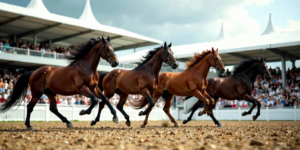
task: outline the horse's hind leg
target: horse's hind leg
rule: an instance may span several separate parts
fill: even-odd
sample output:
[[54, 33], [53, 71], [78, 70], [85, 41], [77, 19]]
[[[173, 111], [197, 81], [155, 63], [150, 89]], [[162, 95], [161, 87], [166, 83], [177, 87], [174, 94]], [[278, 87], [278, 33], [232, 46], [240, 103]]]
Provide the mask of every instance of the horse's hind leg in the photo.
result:
[[69, 128], [73, 128], [73, 126], [71, 122], [65, 117], [61, 114], [59, 112], [57, 108], [56, 94], [51, 91], [48, 88], [47, 90], [46, 88], [45, 93], [49, 99], [50, 103], [50, 111], [53, 113], [62, 120], [62, 122], [66, 123], [68, 129]]
[[30, 124], [30, 117], [34, 107], [35, 107], [36, 104], [39, 100], [42, 95], [42, 93], [32, 92], [32, 98], [28, 105], [27, 106], [27, 113], [26, 117], [25, 124], [26, 125], [28, 130], [34, 130], [34, 129]]
[[169, 93], [171, 92], [165, 91], [162, 96], [163, 97], [165, 101], [165, 105], [163, 109], [164, 111], [170, 119], [173, 124], [174, 122], [174, 126], [176, 127], [180, 127], [178, 123], [176, 121], [172, 116], [170, 113], [170, 108], [172, 104], [172, 102], [173, 94]]
[[130, 123], [129, 115], [124, 111], [123, 107], [127, 100], [128, 96], [128, 94], [124, 93], [123, 92], [119, 90], [117, 93], [120, 97], [119, 104], [118, 102], [117, 108], [123, 115], [127, 121], [126, 120], [126, 124], [129, 128], [131, 125], [131, 121]]

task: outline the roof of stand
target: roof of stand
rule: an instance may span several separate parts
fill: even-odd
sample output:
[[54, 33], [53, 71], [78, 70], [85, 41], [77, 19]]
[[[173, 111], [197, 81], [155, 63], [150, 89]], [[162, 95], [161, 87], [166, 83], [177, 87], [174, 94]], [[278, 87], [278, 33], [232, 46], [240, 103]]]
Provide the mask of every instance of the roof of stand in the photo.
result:
[[[276, 32], [271, 16], [270, 16], [268, 24], [266, 30], [261, 35], [250, 37], [230, 39], [219, 39], [215, 41], [207, 42], [185, 45], [177, 46], [173, 46], [172, 49], [174, 52], [174, 54], [179, 61], [187, 61], [193, 56], [195, 52], [202, 52], [203, 50], [210, 49], [213, 47], [219, 49], [219, 53], [225, 65], [234, 65], [238, 63], [243, 59], [258, 57], [266, 57], [268, 62], [280, 61], [283, 55], [287, 60], [298, 60], [300, 57], [300, 31], [280, 32]], [[145, 55], [148, 50], [144, 50], [136, 53], [124, 56], [119, 58], [119, 62], [128, 62], [132, 63], [136, 62], [140, 62], [141, 56]], [[224, 29], [222, 24], [220, 35], [222, 35], [218, 37], [226, 37], [226, 33]]]
[[157, 40], [141, 35], [122, 29], [105, 25], [100, 24], [95, 18], [93, 14], [91, 9], [89, 0], [86, 1], [86, 4], [82, 14], [79, 19], [72, 18], [51, 13], [47, 9], [44, 5], [42, 0], [31, 0], [31, 1], [26, 8], [1, 2], [0, 3], [0, 37], [12, 38], [15, 34], [18, 39], [32, 41], [33, 39], [33, 34], [38, 33], [37, 40], [38, 43], [44, 42], [45, 43], [49, 42], [50, 39], [54, 45], [65, 46], [71, 46], [79, 42], [89, 39], [93, 37], [110, 36], [112, 40], [111, 42], [115, 50], [119, 50], [128, 49], [145, 46], [156, 45], [162, 43], [161, 41]]

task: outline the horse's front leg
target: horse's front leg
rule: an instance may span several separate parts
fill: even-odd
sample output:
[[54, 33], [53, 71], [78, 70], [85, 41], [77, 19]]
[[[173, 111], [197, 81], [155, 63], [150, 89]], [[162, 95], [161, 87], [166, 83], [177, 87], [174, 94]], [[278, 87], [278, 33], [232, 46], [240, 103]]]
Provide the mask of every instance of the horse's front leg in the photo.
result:
[[[245, 116], [251, 114], [253, 110], [256, 106], [257, 104], [258, 106], [258, 112], [260, 112], [260, 103], [251, 96], [245, 93], [242, 98], [244, 100], [248, 102], [251, 102], [253, 104], [249, 111], [247, 113], [246, 111], [242, 113], [242, 116]], [[257, 116], [253, 116], [253, 120], [257, 120], [256, 119], [258, 116], [260, 115], [258, 114], [256, 114], [259, 115]]]
[[203, 94], [210, 102], [210, 105], [208, 107], [208, 113], [211, 112], [213, 111], [211, 110], [215, 107], [215, 103], [216, 103], [214, 99], [206, 92], [206, 89], [205, 91], [204, 89]]
[[149, 90], [147, 89], [149, 88], [143, 88], [145, 89], [141, 90], [141, 94], [149, 103], [149, 104], [145, 111], [141, 111], [139, 114], [139, 116], [147, 115], [150, 111], [155, 105], [155, 104], [154, 100], [153, 100]]

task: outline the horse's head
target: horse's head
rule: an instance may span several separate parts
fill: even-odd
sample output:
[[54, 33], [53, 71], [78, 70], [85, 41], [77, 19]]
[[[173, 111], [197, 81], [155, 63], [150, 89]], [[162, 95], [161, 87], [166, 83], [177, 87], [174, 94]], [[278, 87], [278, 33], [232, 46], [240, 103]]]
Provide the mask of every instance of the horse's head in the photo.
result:
[[175, 58], [171, 49], [171, 47], [172, 43], [170, 43], [167, 47], [166, 41], [164, 44], [162, 56], [163, 62], [164, 62], [171, 66], [173, 68], [171, 69], [176, 69], [178, 67], [178, 63]]
[[209, 58], [209, 62], [210, 66], [211, 66], [215, 67], [218, 72], [222, 75], [225, 73], [225, 67], [219, 54], [218, 53], [218, 49], [216, 50], [215, 51], [213, 47], [212, 49], [212, 55], [210, 59]]
[[266, 58], [263, 59], [262, 57], [260, 62], [258, 71], [260, 75], [261, 75], [263, 79], [265, 78], [269, 81], [271, 79], [271, 75], [269, 71], [266, 62], [265, 64]]
[[119, 62], [114, 52], [114, 50], [111, 44], [110, 43], [110, 38], [109, 35], [107, 39], [104, 39], [102, 36], [102, 48], [101, 46], [100, 50], [102, 49], [101, 53], [101, 57], [108, 62], [109, 62], [112, 67], [114, 67], [118, 66]]

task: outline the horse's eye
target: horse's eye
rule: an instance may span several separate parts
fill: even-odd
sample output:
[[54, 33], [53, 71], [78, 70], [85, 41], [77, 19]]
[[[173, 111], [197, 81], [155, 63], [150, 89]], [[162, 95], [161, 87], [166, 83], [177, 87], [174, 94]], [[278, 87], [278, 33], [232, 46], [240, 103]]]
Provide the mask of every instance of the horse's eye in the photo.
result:
[[218, 60], [218, 58], [215, 58], [215, 60]]

